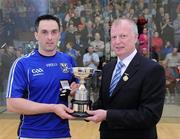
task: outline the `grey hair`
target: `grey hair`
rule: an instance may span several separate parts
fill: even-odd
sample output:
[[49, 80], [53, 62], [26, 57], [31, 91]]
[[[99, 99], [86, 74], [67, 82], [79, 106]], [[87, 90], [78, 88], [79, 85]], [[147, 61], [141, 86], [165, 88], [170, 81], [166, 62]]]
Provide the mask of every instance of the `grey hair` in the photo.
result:
[[132, 20], [128, 18], [117, 18], [119, 19], [115, 19], [112, 24], [113, 25], [121, 24], [123, 21], [126, 21], [132, 25], [132, 27], [131, 25], [132, 29], [137, 36], [138, 34], [138, 28], [136, 23]]

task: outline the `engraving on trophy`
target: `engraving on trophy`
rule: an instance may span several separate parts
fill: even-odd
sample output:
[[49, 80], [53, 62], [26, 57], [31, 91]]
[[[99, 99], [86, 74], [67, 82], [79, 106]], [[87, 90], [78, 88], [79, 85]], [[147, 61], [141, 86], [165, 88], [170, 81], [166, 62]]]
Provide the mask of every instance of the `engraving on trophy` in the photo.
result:
[[85, 85], [85, 79], [90, 78], [92, 75], [94, 71], [94, 69], [89, 67], [75, 67], [74, 66], [73, 71], [74, 76], [80, 80], [80, 86], [78, 90], [76, 91], [74, 99], [72, 99], [72, 108], [74, 111], [74, 113], [72, 115], [76, 117], [86, 117], [90, 116], [85, 112], [90, 109], [91, 105], [92, 101], [91, 103], [90, 97], [88, 91], [85, 86], [84, 83]]

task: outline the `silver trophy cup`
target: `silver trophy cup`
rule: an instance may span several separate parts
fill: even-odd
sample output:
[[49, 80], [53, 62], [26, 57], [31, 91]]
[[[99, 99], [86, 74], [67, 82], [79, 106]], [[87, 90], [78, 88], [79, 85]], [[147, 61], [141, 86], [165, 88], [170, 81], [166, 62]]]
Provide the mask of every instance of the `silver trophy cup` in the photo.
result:
[[74, 113], [72, 115], [75, 117], [84, 118], [82, 117], [86, 117], [90, 116], [85, 112], [90, 109], [92, 101], [90, 100], [90, 96], [87, 89], [86, 88], [84, 84], [85, 84], [85, 79], [86, 79], [92, 76], [92, 75], [94, 71], [94, 69], [89, 67], [75, 67], [74, 66], [73, 71], [74, 76], [80, 80], [80, 85], [78, 90], [76, 91], [75, 96], [72, 100], [71, 102], [72, 104], [72, 108], [74, 111]]

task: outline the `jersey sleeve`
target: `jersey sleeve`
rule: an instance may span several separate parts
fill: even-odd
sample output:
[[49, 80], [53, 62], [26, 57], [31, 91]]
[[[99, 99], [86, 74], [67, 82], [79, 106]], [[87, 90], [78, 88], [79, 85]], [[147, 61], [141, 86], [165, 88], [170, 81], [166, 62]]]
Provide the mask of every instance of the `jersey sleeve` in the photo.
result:
[[17, 59], [13, 64], [10, 71], [9, 76], [8, 82], [7, 91], [6, 97], [9, 98], [21, 98], [25, 96], [25, 92], [27, 91], [27, 84], [28, 80], [27, 77], [27, 73], [25, 69], [25, 67], [23, 63], [20, 59]]

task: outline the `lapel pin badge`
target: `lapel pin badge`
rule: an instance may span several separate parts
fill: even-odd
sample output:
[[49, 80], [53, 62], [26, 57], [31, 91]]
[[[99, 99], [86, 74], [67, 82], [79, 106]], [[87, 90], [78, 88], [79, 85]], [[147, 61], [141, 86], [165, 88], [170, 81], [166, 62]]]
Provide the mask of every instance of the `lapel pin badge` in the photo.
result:
[[126, 81], [130, 78], [127, 76], [130, 76], [126, 73], [123, 73], [126, 75], [123, 76], [123, 80]]

